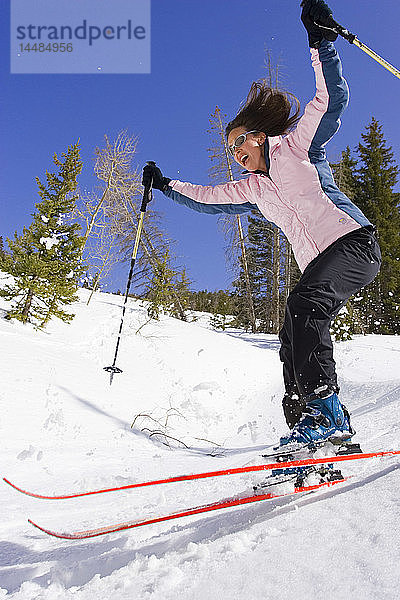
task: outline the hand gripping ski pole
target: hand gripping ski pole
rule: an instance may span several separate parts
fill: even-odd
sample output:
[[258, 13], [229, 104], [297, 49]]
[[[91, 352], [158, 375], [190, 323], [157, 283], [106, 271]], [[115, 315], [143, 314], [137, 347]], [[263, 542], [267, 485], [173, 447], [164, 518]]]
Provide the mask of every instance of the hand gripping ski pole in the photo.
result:
[[[122, 370], [116, 366], [116, 362], [118, 353], [121, 336], [128, 297], [135, 264], [142, 230], [144, 217], [148, 203], [152, 200], [152, 181], [150, 185], [145, 187], [144, 189], [140, 211], [140, 215], [134, 246], [132, 253], [131, 260], [130, 269], [128, 277], [125, 295], [121, 319], [115, 351], [114, 355], [113, 364], [110, 366], [104, 367], [104, 370], [110, 373], [110, 387], [115, 373], [122, 373]], [[155, 166], [155, 161], [148, 161], [147, 164]]]
[[[345, 28], [336, 22], [332, 16], [328, 26], [327, 24], [323, 25], [320, 23], [315, 22], [313, 23], [322, 29], [328, 29], [333, 31], [345, 39], [351, 44], [354, 44], [362, 50], [382, 66], [385, 68], [398, 78], [400, 79], [400, 71], [358, 39], [356, 35], [351, 33]], [[302, 1], [301, 6], [304, 4], [304, 0]]]

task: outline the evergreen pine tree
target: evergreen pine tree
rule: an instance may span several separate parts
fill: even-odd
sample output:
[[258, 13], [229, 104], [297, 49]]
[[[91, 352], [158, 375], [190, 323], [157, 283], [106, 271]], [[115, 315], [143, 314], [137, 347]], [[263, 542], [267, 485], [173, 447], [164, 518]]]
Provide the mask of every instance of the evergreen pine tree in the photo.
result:
[[372, 118], [371, 124], [366, 127], [366, 133], [362, 135], [363, 143], [358, 144], [358, 153], [360, 161], [360, 166], [356, 173], [357, 187], [357, 196], [356, 201], [369, 220], [377, 226], [379, 243], [382, 251], [382, 265], [381, 270], [374, 282], [363, 291], [363, 310], [369, 312], [369, 333], [400, 333], [400, 219], [399, 206], [400, 194], [392, 191], [398, 180], [399, 168], [395, 163], [391, 147], [387, 146], [381, 127], [376, 119]]
[[214, 299], [216, 292], [211, 292], [207, 290], [202, 290], [198, 291], [191, 291], [189, 294], [189, 306], [191, 310], [201, 312], [212, 312], [213, 307]]
[[342, 153], [340, 161], [337, 163], [331, 163], [331, 167], [336, 184], [342, 192], [346, 194], [351, 200], [357, 201], [357, 180], [355, 174], [355, 170], [357, 166], [357, 160], [352, 157], [350, 149], [348, 145]]
[[[335, 182], [342, 192], [344, 192], [349, 198], [357, 203], [357, 199], [358, 185], [355, 173], [357, 165], [357, 160], [352, 157], [350, 148], [348, 145], [341, 155], [341, 160], [337, 163], [331, 163], [331, 166]], [[332, 335], [336, 341], [344, 341], [352, 339], [352, 334], [359, 332], [359, 325], [356, 317], [357, 311], [353, 306], [353, 299], [351, 298], [341, 310], [332, 323], [331, 328]]]
[[82, 271], [80, 262], [82, 239], [79, 235], [80, 226], [71, 222], [70, 217], [75, 207], [77, 178], [82, 169], [78, 142], [68, 148], [67, 152], [62, 154], [64, 161], [54, 155], [53, 161], [58, 169], [58, 173], [50, 173], [46, 171], [46, 185], [37, 178], [41, 202], [36, 204], [36, 211], [33, 215], [33, 221], [29, 227], [24, 227], [21, 236], [16, 233], [13, 240], [8, 240], [11, 253], [3, 261], [5, 269], [15, 280], [0, 291], [1, 296], [13, 302], [13, 306], [7, 314], [7, 318], [15, 318], [25, 323], [30, 321], [40, 328], [44, 327], [53, 316], [57, 316], [64, 321], [68, 322], [75, 316], [64, 311], [61, 307], [76, 301], [77, 281]]
[[173, 305], [171, 302], [171, 288], [177, 273], [170, 268], [169, 252], [167, 250], [162, 259], [157, 261], [149, 278], [145, 294], [145, 298], [149, 301], [147, 312], [150, 319], [158, 320], [161, 314], [173, 314]]
[[331, 325], [330, 331], [333, 337], [336, 342], [341, 341], [346, 341], [352, 339], [352, 334], [354, 331], [351, 304], [348, 303], [347, 305], [342, 307], [335, 319], [333, 321]]
[[175, 317], [182, 320], [187, 320], [185, 315], [185, 319], [182, 319], [182, 312], [186, 315], [186, 312], [189, 306], [190, 292], [190, 288], [191, 282], [186, 272], [186, 268], [183, 268], [182, 271], [176, 273], [174, 284], [174, 288], [176, 292], [176, 295], [171, 295], [172, 305], [171, 314]]
[[[277, 333], [283, 314], [285, 279], [286, 274], [284, 261], [281, 256], [281, 250], [283, 246], [283, 236], [275, 225], [266, 221], [262, 215], [254, 211], [253, 216], [248, 216], [248, 224], [247, 247], [249, 277], [254, 304], [254, 308], [257, 321], [257, 331], [272, 333]], [[241, 300], [242, 280], [244, 274], [240, 273], [239, 277], [234, 283], [238, 297], [238, 307], [237, 326], [248, 328], [248, 317], [245, 310], [245, 306]]]
[[3, 242], [3, 238], [4, 237], [0, 236], [0, 270], [1, 268], [2, 263], [1, 261], [5, 259], [5, 254]]
[[233, 317], [234, 305], [234, 300], [231, 294], [228, 291], [220, 290], [215, 293], [215, 300], [210, 321], [211, 326], [217, 329], [225, 330], [235, 322], [235, 318]]

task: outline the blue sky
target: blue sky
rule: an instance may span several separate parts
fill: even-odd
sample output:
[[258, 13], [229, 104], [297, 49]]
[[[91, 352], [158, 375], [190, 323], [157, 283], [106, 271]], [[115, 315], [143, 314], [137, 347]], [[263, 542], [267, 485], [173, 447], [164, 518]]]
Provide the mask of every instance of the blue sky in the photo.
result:
[[[92, 187], [95, 182], [92, 173], [93, 148], [102, 144], [104, 133], [113, 138], [122, 128], [139, 137], [137, 160], [140, 167], [148, 160], [155, 160], [166, 176], [202, 184], [208, 184], [209, 115], [218, 104], [229, 117], [234, 116], [252, 81], [264, 76], [265, 50], [269, 49], [275, 61], [279, 61], [283, 86], [298, 96], [303, 106], [315, 93], [306, 34], [300, 20], [299, 0], [291, 0], [151, 0], [151, 74], [126, 75], [11, 75], [9, 63], [9, 0], [0, 0], [0, 158], [1, 162], [0, 233], [5, 238], [29, 223], [38, 198], [35, 176], [42, 178], [46, 169], [52, 170], [53, 152], [60, 153], [80, 137], [84, 170], [80, 178], [81, 187]], [[353, 150], [372, 115], [382, 124], [385, 136], [400, 164], [400, 123], [397, 112], [400, 81], [357, 48], [340, 38], [336, 44], [342, 59], [344, 72], [350, 88], [350, 104], [342, 120], [342, 127], [327, 147], [329, 158], [334, 161], [348, 144]], [[229, 286], [232, 278], [225, 264], [224, 241], [215, 216], [200, 214], [175, 204], [156, 190], [154, 206], [160, 212], [169, 235], [177, 241], [175, 250], [193, 282], [193, 289], [221, 289]], [[399, 68], [398, 34], [400, 6], [396, 0], [346, 0], [331, 0], [330, 5], [337, 21], [356, 34], [358, 38]], [[124, 287], [128, 266], [115, 273], [113, 287]]]

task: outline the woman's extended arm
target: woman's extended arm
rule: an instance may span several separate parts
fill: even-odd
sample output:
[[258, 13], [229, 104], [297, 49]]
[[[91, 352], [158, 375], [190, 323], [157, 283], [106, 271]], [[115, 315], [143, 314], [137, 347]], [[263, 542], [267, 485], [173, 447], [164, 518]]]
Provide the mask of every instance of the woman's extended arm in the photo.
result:
[[232, 214], [241, 214], [255, 209], [255, 193], [257, 193], [249, 179], [244, 179], [214, 186], [204, 186], [176, 180], [171, 180], [167, 187], [163, 191], [165, 195], [171, 198], [175, 201], [199, 212], [211, 214], [225, 213]]
[[163, 176], [162, 172], [155, 164], [150, 162], [144, 167], [142, 183], [145, 187], [150, 186], [161, 191], [168, 197], [179, 203], [199, 212], [214, 214], [220, 213], [239, 214], [255, 209], [256, 198], [259, 193], [258, 184], [248, 180], [240, 180], [213, 186], [203, 186], [171, 179]]
[[311, 57], [316, 79], [316, 93], [312, 101], [307, 104], [305, 111], [295, 130], [288, 135], [288, 142], [308, 152], [309, 158], [313, 161], [325, 159], [325, 146], [340, 127], [340, 117], [348, 103], [349, 94], [347, 83], [343, 77], [340, 59], [333, 44], [324, 39], [318, 49], [311, 48]]

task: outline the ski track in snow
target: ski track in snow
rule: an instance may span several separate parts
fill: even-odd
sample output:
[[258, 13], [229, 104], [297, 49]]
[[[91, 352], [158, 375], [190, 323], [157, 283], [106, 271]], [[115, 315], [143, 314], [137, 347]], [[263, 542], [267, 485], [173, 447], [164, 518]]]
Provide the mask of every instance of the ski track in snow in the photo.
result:
[[[146, 320], [144, 304], [130, 300], [117, 364], [124, 370], [109, 387], [109, 375], [101, 369], [112, 360], [121, 311], [122, 297], [98, 293], [87, 307], [87, 290], [80, 291], [81, 302], [73, 307], [77, 316], [71, 325], [53, 321], [46, 332], [36, 332], [28, 325], [0, 320], [2, 352], [7, 358], [0, 388], [2, 448], [0, 474], [31, 490], [44, 494], [89, 490], [186, 473], [227, 468], [260, 461], [260, 452], [275, 443], [285, 428], [280, 407], [282, 388], [276, 336], [211, 331], [204, 313], [192, 324], [165, 317], [135, 333]], [[221, 498], [248, 489], [263, 475], [241, 475], [120, 492], [65, 501], [36, 500], [17, 493], [4, 483], [0, 484], [0, 598], [17, 600], [83, 600], [108, 598], [169, 600], [242, 599], [393, 599], [399, 597], [400, 526], [398, 520], [400, 500], [400, 459], [349, 462], [341, 471], [355, 477], [333, 489], [173, 521], [83, 541], [59, 540], [47, 537], [27, 524], [27, 516], [44, 526], [68, 531], [162, 514]], [[358, 441], [365, 451], [400, 448], [400, 374], [398, 368], [400, 338], [392, 336], [366, 336], [336, 345], [336, 357], [344, 402], [351, 411]]]

